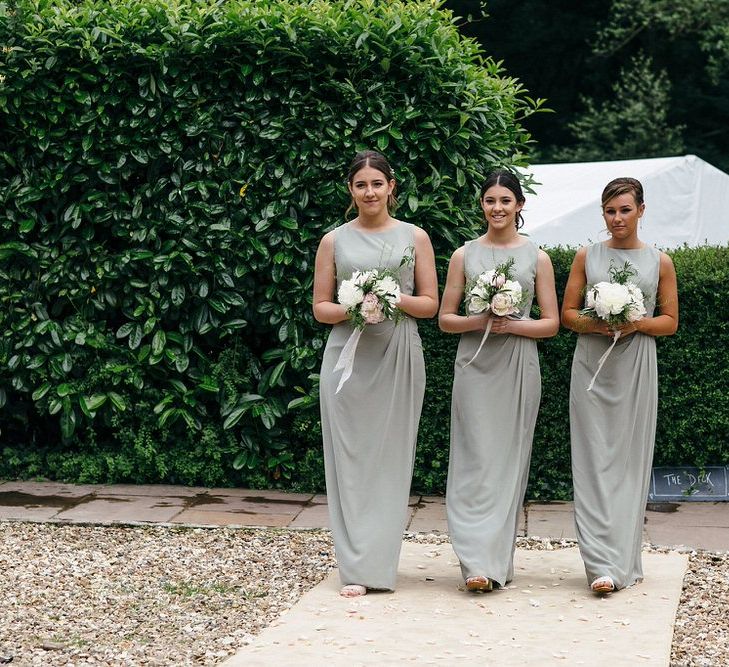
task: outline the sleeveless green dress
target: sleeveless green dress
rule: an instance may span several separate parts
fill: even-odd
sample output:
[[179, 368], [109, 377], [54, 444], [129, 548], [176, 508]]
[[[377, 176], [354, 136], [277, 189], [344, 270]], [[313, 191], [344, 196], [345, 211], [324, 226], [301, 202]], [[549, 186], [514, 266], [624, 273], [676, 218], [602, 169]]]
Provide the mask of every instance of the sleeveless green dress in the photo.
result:
[[[655, 338], [637, 332], [618, 340], [596, 379], [591, 392], [586, 390], [597, 368], [599, 359], [612, 343], [612, 338], [594, 334], [579, 334], [573, 359], [570, 392], [570, 424], [575, 516], [579, 545], [589, 583], [601, 576], [610, 576], [618, 589], [629, 586], [643, 579], [641, 556], [642, 531], [653, 456], [657, 410], [657, 370]], [[660, 253], [652, 247], [637, 249], [612, 249], [601, 243], [587, 247], [586, 266], [587, 285], [609, 280], [611, 262], [620, 268], [627, 260], [638, 273], [632, 279], [643, 291], [647, 317], [652, 316], [655, 306], [659, 274]]]
[[[421, 341], [415, 319], [407, 317], [397, 323], [387, 321], [366, 327], [357, 347], [351, 376], [336, 394], [341, 372], [334, 369], [340, 353], [354, 328], [347, 322], [334, 324], [325, 349], [320, 378], [320, 404], [328, 504], [336, 555], [342, 584], [357, 584], [376, 589], [394, 590], [402, 539], [408, 516], [408, 504], [418, 427], [425, 387], [425, 372]], [[400, 221], [396, 226], [383, 232], [369, 233], [356, 230], [348, 223], [336, 229], [334, 240], [337, 287], [355, 271], [376, 268], [398, 268], [403, 257], [414, 253], [414, 225]], [[400, 268], [400, 286], [403, 293], [412, 295], [414, 287], [414, 267], [411, 263]]]
[[[459, 559], [463, 577], [486, 576], [502, 586], [513, 578], [513, 559], [520, 512], [527, 484], [533, 436], [541, 395], [541, 380], [536, 340], [511, 334], [490, 335], [475, 360], [466, 366], [478, 348], [484, 332], [468, 332], [461, 335], [455, 364], [452, 399], [450, 455], [446, 498], [449, 533], [452, 545]], [[466, 281], [514, 257], [514, 277], [529, 294], [528, 302], [521, 308], [520, 317], [528, 317], [534, 293], [538, 248], [529, 240], [517, 248], [503, 249], [485, 247], [475, 240], [465, 245], [464, 265]]]

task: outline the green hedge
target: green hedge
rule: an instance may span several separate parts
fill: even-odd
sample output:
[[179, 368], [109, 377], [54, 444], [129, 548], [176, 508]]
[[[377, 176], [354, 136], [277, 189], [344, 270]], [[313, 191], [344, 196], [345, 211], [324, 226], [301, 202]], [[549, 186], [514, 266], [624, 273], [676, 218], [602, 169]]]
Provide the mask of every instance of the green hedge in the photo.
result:
[[314, 323], [310, 307], [313, 260], [319, 237], [341, 221], [348, 197], [344, 182], [347, 164], [357, 150], [372, 146], [385, 152], [396, 169], [404, 217], [425, 226], [442, 256], [472, 232], [477, 183], [491, 166], [523, 164], [530, 139], [519, 121], [540, 107], [471, 41], [460, 37], [452, 16], [433, 1], [317, 0], [18, 0], [0, 4], [0, 414], [2, 477], [42, 476], [86, 482], [120, 481], [262, 486], [318, 476], [316, 458], [290, 439], [292, 424], [286, 406], [317, 366], [327, 331]]
[[[283, 486], [311, 490], [323, 489], [318, 417], [315, 407], [288, 414], [286, 405], [297, 395], [305, 405], [328, 329], [314, 323], [310, 310], [312, 263], [319, 236], [341, 221], [348, 200], [344, 181], [346, 165], [356, 150], [371, 146], [385, 151], [396, 169], [403, 206], [398, 215], [426, 227], [434, 241], [442, 278], [448, 255], [479, 227], [476, 187], [489, 167], [523, 163], [530, 139], [519, 121], [540, 106], [471, 42], [460, 37], [449, 14], [430, 1], [405, 2], [80, 0], [0, 2], [0, 201], [0, 478], [42, 477], [81, 482], [164, 482], [211, 485]], [[660, 410], [656, 463], [698, 465], [727, 462], [729, 373], [727, 361], [727, 248], [675, 251], [683, 320], [678, 335], [659, 341]], [[567, 391], [574, 338], [565, 332], [541, 344], [543, 398], [535, 441], [529, 496], [538, 498], [569, 496]], [[442, 493], [446, 476], [452, 362], [457, 342], [430, 322], [422, 325], [429, 377], [414, 483], [416, 491]], [[551, 250], [561, 294], [573, 252]]]
[[[729, 301], [726, 297], [726, 287], [729, 282], [729, 247], [704, 247], [671, 251], [678, 275], [680, 311], [680, 326], [676, 335], [658, 339], [659, 395], [658, 423], [654, 465], [724, 465], [729, 459], [729, 325]], [[542, 399], [536, 428], [527, 497], [534, 499], [570, 499], [571, 493], [569, 430], [569, 388], [571, 364], [576, 335], [562, 329], [556, 337], [538, 343], [542, 377]], [[414, 491], [430, 494], [444, 493], [447, 473], [452, 369], [458, 337], [442, 333], [433, 321], [419, 324], [425, 349], [428, 380], [425, 405], [421, 421], [413, 486]], [[297, 488], [309, 490], [322, 487], [323, 481], [312, 461], [320, 459], [320, 433], [316, 414], [312, 412], [299, 417], [296, 433], [299, 455], [306, 465], [301, 471]], [[563, 294], [574, 252], [570, 249], [548, 248], [554, 266], [558, 296]]]

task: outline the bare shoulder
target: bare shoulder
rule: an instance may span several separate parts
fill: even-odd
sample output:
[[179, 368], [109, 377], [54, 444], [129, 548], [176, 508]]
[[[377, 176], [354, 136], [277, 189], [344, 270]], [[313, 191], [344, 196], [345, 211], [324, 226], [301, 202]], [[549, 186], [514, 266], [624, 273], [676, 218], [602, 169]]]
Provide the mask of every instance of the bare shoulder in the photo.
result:
[[665, 252], [659, 250], [659, 261], [662, 266], [673, 266], [673, 262], [671, 257]]
[[330, 231], [323, 235], [320, 241], [320, 248], [326, 249], [333, 247], [334, 243], [334, 238], [336, 229]]
[[465, 245], [462, 245], [453, 252], [451, 257], [451, 261], [457, 260], [455, 261], [462, 261], [465, 255]]
[[538, 247], [537, 252], [538, 261], [542, 262], [542, 263], [546, 262], [550, 264], [552, 263], [551, 258], [547, 252], [540, 248], [539, 249]]
[[430, 238], [426, 231], [417, 225], [413, 225], [413, 230], [415, 240], [419, 242], [430, 242]]

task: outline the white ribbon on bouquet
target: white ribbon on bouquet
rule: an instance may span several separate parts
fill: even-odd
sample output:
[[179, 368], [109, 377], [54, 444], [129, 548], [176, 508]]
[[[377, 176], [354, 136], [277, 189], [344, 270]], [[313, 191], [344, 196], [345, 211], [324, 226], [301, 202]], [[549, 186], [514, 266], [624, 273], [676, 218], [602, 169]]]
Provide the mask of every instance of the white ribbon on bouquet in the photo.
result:
[[363, 329], [355, 328], [342, 349], [338, 360], [334, 368], [334, 371], [342, 370], [343, 371], [337, 388], [335, 394], [339, 392], [342, 387], [351, 375], [353, 368], [355, 354]]
[[471, 364], [475, 360], [482, 348], [484, 344], [487, 339], [492, 327], [493, 322], [493, 318], [489, 317], [487, 321], [486, 329], [482, 338], [479, 346], [476, 352], [470, 360], [464, 366], [464, 368]]
[[587, 386], [587, 391], [591, 391], [594, 385], [596, 379], [603, 365], [608, 357], [615, 346], [619, 337], [622, 333], [618, 330], [614, 332], [613, 337], [612, 343], [605, 353], [601, 357], [598, 362], [598, 366], [596, 371], [588, 387]]

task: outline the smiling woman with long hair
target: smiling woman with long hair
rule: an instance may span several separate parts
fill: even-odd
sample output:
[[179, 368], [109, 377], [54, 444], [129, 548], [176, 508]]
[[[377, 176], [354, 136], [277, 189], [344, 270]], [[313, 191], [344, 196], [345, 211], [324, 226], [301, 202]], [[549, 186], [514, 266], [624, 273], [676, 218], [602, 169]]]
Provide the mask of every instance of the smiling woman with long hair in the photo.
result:
[[[331, 525], [344, 597], [363, 595], [370, 589], [393, 590], [406, 519], [418, 426], [426, 382], [422, 348], [415, 318], [432, 317], [437, 311], [438, 301], [434, 254], [429, 238], [422, 229], [391, 216], [395, 204], [395, 178], [385, 158], [375, 151], [366, 151], [356, 155], [349, 169], [348, 188], [358, 216], [322, 237], [316, 259], [313, 300], [314, 317], [320, 322], [332, 325], [321, 368], [320, 401], [327, 493]], [[370, 293], [362, 295], [361, 328], [357, 332], [349, 318], [347, 307], [337, 301], [337, 293], [355, 272], [383, 270], [398, 283], [394, 296], [397, 321], [377, 312], [377, 295]], [[346, 371], [341, 369], [343, 356], [350, 360]], [[351, 340], [357, 343], [352, 352]]]
[[[461, 335], [455, 362], [452, 399], [450, 453], [446, 501], [449, 532], [468, 591], [489, 591], [512, 580], [514, 549], [519, 515], [527, 485], [532, 441], [541, 393], [541, 377], [535, 339], [554, 336], [560, 326], [552, 265], [549, 256], [518, 232], [525, 198], [516, 175], [504, 170], [493, 172], [482, 185], [480, 203], [486, 224], [486, 232], [455, 251], [451, 259], [439, 317], [440, 329]], [[460, 313], [461, 303], [476, 294], [480, 301], [475, 313], [467, 302], [465, 315]], [[529, 313], [533, 299], [540, 305], [540, 317], [532, 320]], [[472, 287], [480, 275], [489, 279], [482, 289]], [[518, 283], [519, 297], [514, 296]]]

